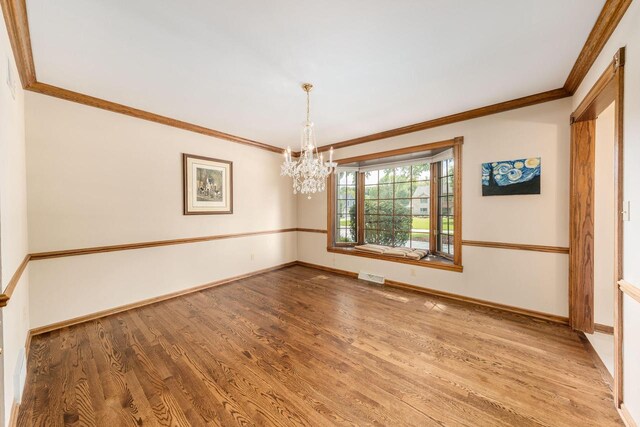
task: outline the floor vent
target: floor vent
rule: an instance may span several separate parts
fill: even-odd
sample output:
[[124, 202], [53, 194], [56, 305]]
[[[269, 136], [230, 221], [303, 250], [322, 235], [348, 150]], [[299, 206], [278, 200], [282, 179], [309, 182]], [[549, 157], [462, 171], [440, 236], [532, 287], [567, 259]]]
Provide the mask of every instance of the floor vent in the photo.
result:
[[358, 276], [359, 279], [372, 282], [379, 284], [384, 284], [385, 282], [385, 277], [381, 275], [379, 275], [363, 272], [361, 271]]

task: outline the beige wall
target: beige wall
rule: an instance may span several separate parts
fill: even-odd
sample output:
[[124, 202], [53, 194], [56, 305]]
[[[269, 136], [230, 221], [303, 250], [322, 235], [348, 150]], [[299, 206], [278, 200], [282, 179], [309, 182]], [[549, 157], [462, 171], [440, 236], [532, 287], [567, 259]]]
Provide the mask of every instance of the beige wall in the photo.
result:
[[[20, 84], [12, 53], [3, 20], [0, 30], [0, 231], [1, 284], [3, 291], [28, 252], [26, 178], [24, 104], [24, 94]], [[3, 421], [6, 425], [14, 398], [14, 375], [18, 361], [20, 350], [24, 348], [28, 327], [28, 297], [29, 293], [28, 278], [28, 271], [24, 272], [9, 306], [2, 309], [4, 390], [4, 417]], [[8, 70], [7, 61], [9, 61], [15, 88], [14, 95], [6, 83]]]
[[[464, 136], [462, 169], [463, 239], [558, 246], [568, 247], [569, 131], [570, 99], [565, 99], [446, 126], [337, 150], [336, 157], [341, 158], [448, 139], [458, 136]], [[558, 254], [471, 247], [463, 246], [464, 273], [457, 273], [326, 252], [326, 238], [322, 234], [298, 233], [298, 256], [300, 260], [355, 272], [362, 270], [384, 274], [387, 278], [421, 286], [563, 316], [567, 316], [568, 272], [568, 255]], [[528, 195], [493, 197], [482, 197], [480, 179], [482, 162], [530, 157], [542, 157], [541, 195]], [[298, 226], [306, 228], [326, 228], [326, 196], [309, 199], [298, 197]]]
[[[296, 204], [289, 181], [279, 176], [281, 155], [33, 93], [27, 93], [26, 104], [30, 251], [35, 252], [168, 239], [280, 229], [296, 227]], [[31, 262], [31, 294], [32, 328], [82, 315], [296, 260], [296, 232], [120, 252]], [[181, 156], [183, 152], [233, 161], [234, 185], [234, 215], [211, 215], [183, 216], [182, 211], [182, 169]]]
[[615, 224], [614, 181], [614, 125], [615, 107], [612, 103], [598, 118], [596, 122], [595, 165], [595, 180], [594, 239], [594, 317], [596, 323], [613, 326], [613, 316], [615, 288], [614, 277], [614, 228]]
[[[640, 207], [640, 170], [636, 164], [640, 156], [640, 72], [640, 2], [634, 1], [630, 6], [620, 23], [573, 97], [573, 108], [577, 107], [601, 74], [611, 62], [616, 51], [626, 45], [624, 117], [624, 199], [631, 201], [631, 221], [624, 222], [624, 278], [631, 283], [640, 286], [640, 264], [637, 259], [640, 252], [640, 217], [638, 207]], [[624, 360], [624, 402], [637, 423], [640, 423], [640, 366], [637, 362], [640, 348], [640, 304], [625, 297], [624, 308]]]

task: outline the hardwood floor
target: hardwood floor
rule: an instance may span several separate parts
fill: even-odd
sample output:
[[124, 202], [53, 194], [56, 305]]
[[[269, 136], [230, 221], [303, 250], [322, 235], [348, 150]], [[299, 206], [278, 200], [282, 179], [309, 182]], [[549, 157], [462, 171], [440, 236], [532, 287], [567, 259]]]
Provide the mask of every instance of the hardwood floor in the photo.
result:
[[238, 425], [519, 426], [622, 426], [613, 404], [611, 393], [576, 333], [564, 326], [397, 289], [380, 287], [322, 271], [296, 266], [33, 337], [29, 355], [27, 385], [18, 420], [19, 426], [98, 425], [109, 426], [132, 425]]

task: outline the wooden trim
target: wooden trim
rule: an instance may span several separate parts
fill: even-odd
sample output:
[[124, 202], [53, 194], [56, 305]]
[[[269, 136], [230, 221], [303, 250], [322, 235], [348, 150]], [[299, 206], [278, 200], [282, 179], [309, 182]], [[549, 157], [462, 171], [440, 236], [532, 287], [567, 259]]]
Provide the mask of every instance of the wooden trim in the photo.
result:
[[462, 149], [461, 145], [463, 142], [463, 137], [458, 137], [453, 148], [454, 164], [454, 251], [453, 262], [457, 265], [462, 265], [462, 192]]
[[26, 0], [0, 0], [0, 2], [11, 46], [21, 82], [23, 88], [26, 89], [36, 82], [36, 75], [32, 51], [27, 15]]
[[357, 216], [357, 222], [356, 226], [357, 232], [357, 240], [356, 238], [358, 244], [364, 244], [365, 232], [364, 222], [365, 220], [364, 210], [365, 202], [365, 175], [362, 171], [357, 174], [356, 185], [356, 192], [357, 206], [356, 210]]
[[639, 288], [632, 284], [624, 280], [619, 280], [618, 283], [619, 288], [622, 292], [623, 293], [632, 298], [636, 301], [640, 303], [640, 288]]
[[440, 184], [439, 181], [439, 168], [440, 164], [438, 162], [430, 163], [430, 216], [429, 214], [430, 223], [429, 251], [433, 253], [437, 252], [437, 242], [438, 236], [437, 232], [438, 228], [437, 226], [438, 222], [438, 193]]
[[10, 416], [8, 424], [9, 427], [13, 427], [17, 426], [17, 422], [19, 413], [19, 410], [20, 404], [14, 401], [11, 407]]
[[563, 87], [568, 93], [573, 94], [577, 89], [592, 66], [613, 32], [624, 15], [632, 0], [607, 0], [594, 25]]
[[296, 228], [281, 229], [262, 231], [206, 236], [167, 240], [153, 241], [94, 247], [35, 253], [31, 254], [31, 260], [37, 260], [100, 253], [127, 250], [141, 249], [154, 247], [194, 243], [225, 239], [247, 237], [261, 235], [294, 232], [299, 230]]
[[614, 334], [614, 327], [612, 326], [596, 323], [594, 325], [594, 331], [597, 332], [612, 335]]
[[0, 294], [0, 307], [5, 307], [8, 303], [26, 268], [31, 258], [31, 254], [27, 254], [14, 273], [7, 285], [7, 286], [2, 294]]
[[604, 381], [610, 389], [608, 390], [613, 390], [614, 384], [613, 377], [589, 340], [583, 332], [579, 331], [578, 336], [583, 345], [590, 355], [591, 356], [595, 366], [600, 373]]
[[637, 423], [635, 421], [628, 410], [628, 409], [624, 403], [621, 403], [619, 407], [618, 408], [618, 412], [620, 415], [626, 427], [638, 427]]
[[552, 90], [528, 96], [494, 104], [422, 122], [373, 134], [319, 147], [318, 152], [328, 151], [331, 147], [338, 149], [374, 141], [393, 137], [437, 127], [490, 115], [560, 99], [573, 95], [562, 88]]
[[328, 176], [326, 189], [327, 197], [327, 247], [333, 246], [335, 243], [335, 228], [336, 206], [335, 194], [336, 190], [336, 174], [333, 173]]
[[553, 253], [569, 254], [569, 248], [567, 247], [548, 246], [540, 245], [523, 244], [513, 243], [496, 242], [482, 241], [462, 240], [462, 245], [467, 246], [471, 246], [503, 249], [516, 250], [531, 251]]
[[[432, 296], [440, 297], [471, 305], [484, 307], [521, 315], [536, 319], [564, 325], [568, 325], [568, 318], [561, 316], [551, 314], [522, 308], [493, 302], [464, 296], [405, 283], [391, 280], [385, 280], [385, 286], [387, 286], [409, 290]], [[302, 261], [298, 261], [298, 265], [343, 275], [350, 277], [357, 277], [358, 273], [323, 266]]]
[[417, 260], [369, 253], [345, 248], [328, 246], [327, 249], [328, 252], [361, 257], [379, 260], [413, 265], [423, 267], [439, 269], [457, 272], [462, 272], [464, 266], [432, 260]]
[[254, 147], [280, 154], [284, 151], [282, 148], [230, 134], [198, 125], [149, 112], [113, 102], [39, 82], [35, 82], [26, 89], [34, 92], [113, 112], [189, 131]]
[[[624, 74], [626, 59], [626, 50], [623, 46], [616, 52], [611, 63], [604, 71], [571, 116], [572, 130], [576, 121], [594, 121], [600, 113], [613, 102], [615, 102], [614, 171], [616, 220], [614, 224], [614, 283], [624, 278], [624, 231], [622, 214], [624, 197]], [[614, 292], [615, 297], [614, 312], [614, 401], [618, 409], [623, 401], [623, 355], [622, 348], [624, 335], [623, 330], [623, 305], [622, 290], [616, 285]], [[571, 187], [570, 198], [572, 205], [578, 194], [575, 188]], [[570, 269], [570, 290], [574, 272]], [[571, 166], [574, 167], [573, 152]], [[571, 222], [575, 221], [572, 215]]]
[[[210, 215], [233, 214], [233, 162], [231, 161], [197, 155], [184, 153], [182, 155], [183, 183], [183, 215]], [[197, 159], [211, 162], [227, 164], [229, 169], [229, 180], [230, 178], [229, 187], [229, 209], [222, 211], [190, 211], [188, 190], [189, 192], [188, 173], [188, 163], [189, 159]], [[192, 177], [192, 179], [196, 179], [196, 177]]]
[[215, 287], [230, 284], [237, 281], [265, 273], [297, 265], [297, 261], [287, 263], [283, 264], [220, 280], [178, 291], [124, 305], [117, 307], [81, 316], [47, 325], [32, 329], [29, 333], [34, 336], [71, 326], [136, 308], [142, 307], [185, 295]]
[[296, 228], [296, 231], [302, 232], [315, 233], [326, 234], [327, 232], [327, 230], [323, 229], [319, 229], [301, 228]]
[[594, 330], [594, 229], [595, 145], [595, 120], [574, 122], [571, 126], [570, 201], [570, 216], [569, 291], [569, 317], [572, 328], [592, 334]]
[[616, 69], [612, 62], [596, 82], [593, 87], [588, 93], [583, 100], [572, 114], [570, 119], [572, 123], [578, 121], [584, 121], [596, 119], [599, 114], [613, 101], [613, 97], [611, 97], [610, 101], [602, 104], [602, 106], [597, 107], [597, 103], [600, 98], [602, 93], [608, 90], [608, 89], [614, 81]]
[[389, 157], [408, 154], [436, 149], [453, 147], [463, 143], [463, 137], [457, 137], [452, 139], [422, 144], [408, 147], [373, 153], [357, 156], [335, 160], [340, 165]]
[[[616, 214], [616, 220], [614, 224], [614, 279], [616, 283], [624, 278], [624, 227], [623, 220], [624, 200], [624, 124], [625, 60], [626, 50], [623, 46], [614, 57], [614, 63], [617, 63], [615, 81], [615, 106], [614, 161], [614, 181], [617, 187], [614, 191]], [[617, 285], [615, 289], [614, 316], [614, 400], [618, 408], [623, 402], [623, 352], [622, 346], [624, 337], [623, 320], [623, 298], [621, 289]]]

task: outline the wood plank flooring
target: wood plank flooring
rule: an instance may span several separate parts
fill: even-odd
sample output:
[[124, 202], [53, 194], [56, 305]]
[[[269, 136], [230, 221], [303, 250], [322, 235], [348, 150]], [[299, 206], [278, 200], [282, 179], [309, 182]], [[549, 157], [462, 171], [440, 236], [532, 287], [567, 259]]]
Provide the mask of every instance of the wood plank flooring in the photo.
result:
[[576, 333], [563, 326], [403, 290], [381, 287], [319, 270], [296, 266], [33, 337], [29, 356], [27, 384], [18, 419], [18, 426], [110, 426], [145, 425], [178, 426], [292, 425], [322, 426], [345, 425], [408, 426], [621, 426], [610, 392]]

